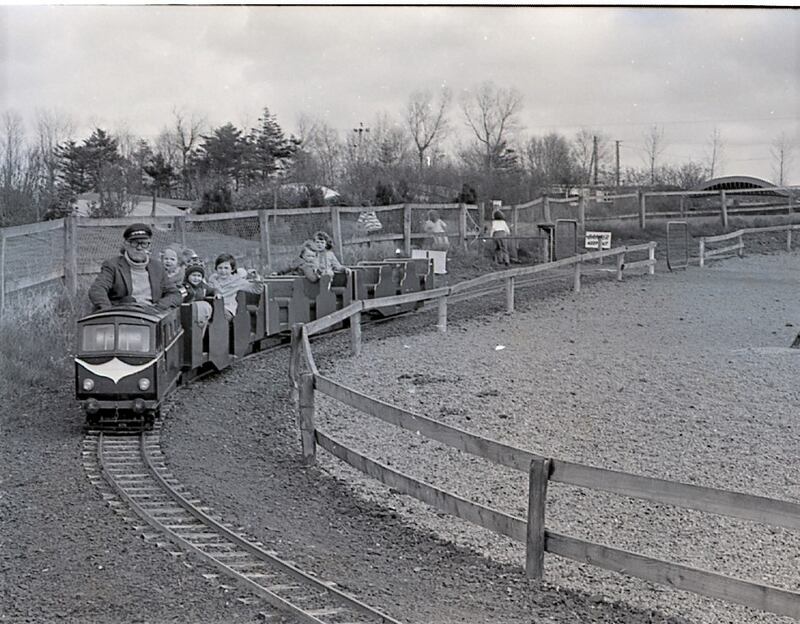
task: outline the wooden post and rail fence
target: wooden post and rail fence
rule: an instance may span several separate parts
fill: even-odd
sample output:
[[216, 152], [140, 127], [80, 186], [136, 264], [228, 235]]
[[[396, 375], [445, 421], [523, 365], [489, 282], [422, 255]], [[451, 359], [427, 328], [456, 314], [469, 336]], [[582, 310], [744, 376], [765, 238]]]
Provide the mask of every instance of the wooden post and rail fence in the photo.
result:
[[[733, 253], [742, 258], [744, 251], [744, 236], [748, 234], [757, 234], [775, 232], [786, 232], [786, 251], [792, 251], [792, 232], [800, 229], [800, 224], [786, 224], [782, 225], [753, 228], [745, 228], [720, 235], [701, 237], [699, 243], [699, 267], [704, 267], [707, 259], [717, 256], [726, 256]], [[737, 242], [726, 246], [709, 249], [708, 244], [734, 240]]]
[[[533, 579], [543, 578], [545, 552], [667, 586], [777, 614], [800, 618], [800, 593], [700, 569], [552, 532], [546, 529], [547, 486], [550, 481], [760, 523], [800, 530], [800, 504], [766, 497], [648, 477], [551, 458], [489, 439], [392, 405], [337, 382], [319, 372], [313, 358], [309, 338], [349, 318], [353, 353], [360, 353], [360, 314], [367, 309], [428, 299], [438, 301], [437, 327], [445, 332], [447, 300], [454, 295], [494, 281], [506, 285], [507, 309], [513, 310], [514, 278], [572, 264], [576, 266], [574, 286], [578, 290], [581, 262], [616, 255], [620, 279], [623, 270], [638, 265], [653, 268], [652, 252], [656, 243], [596, 252], [537, 266], [498, 272], [446, 288], [355, 303], [317, 321], [293, 326], [289, 376], [296, 391], [303, 460], [308, 464], [314, 464], [318, 445], [338, 459], [404, 494], [410, 495], [435, 508], [525, 544], [526, 551], [525, 572]], [[467, 453], [528, 474], [527, 518], [519, 518], [471, 501], [403, 473], [351, 449], [316, 427], [314, 416], [317, 391], [370, 416]], [[649, 259], [626, 264], [624, 254], [647, 249]]]

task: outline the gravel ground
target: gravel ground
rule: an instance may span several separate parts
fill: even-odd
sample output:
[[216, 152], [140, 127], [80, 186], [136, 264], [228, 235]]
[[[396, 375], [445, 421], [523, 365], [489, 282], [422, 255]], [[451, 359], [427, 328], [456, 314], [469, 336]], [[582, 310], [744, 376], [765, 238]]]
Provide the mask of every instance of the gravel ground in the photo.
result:
[[[564, 459], [795, 500], [800, 499], [800, 475], [791, 451], [797, 448], [798, 431], [787, 407], [797, 399], [792, 384], [800, 353], [785, 349], [800, 326], [792, 291], [797, 255], [754, 257], [717, 264], [710, 269], [632, 279], [622, 283], [586, 279], [580, 295], [567, 294], [563, 283], [519, 292], [517, 315], [503, 316], [499, 301], [480, 300], [452, 306], [448, 336], [433, 334], [434, 316], [427, 314], [366, 329], [364, 354], [357, 360], [347, 357], [346, 336], [314, 343], [322, 370], [372, 394], [479, 433]], [[320, 452], [318, 467], [301, 468], [294, 415], [288, 398], [287, 353], [277, 352], [254, 357], [205, 382], [176, 392], [164, 426], [163, 445], [171, 469], [196, 494], [224, 516], [299, 564], [405, 621], [435, 624], [455, 622], [781, 622], [777, 618], [548, 556], [544, 583], [523, 578], [521, 546], [425, 507], [354, 473]], [[239, 603], [240, 594], [203, 579], [204, 567], [146, 542], [106, 505], [81, 468], [82, 417], [72, 398], [71, 379], [30, 398], [3, 397], [0, 435], [0, 622], [258, 622], [266, 606]], [[547, 526], [557, 531], [798, 590], [800, 538], [780, 529], [771, 530], [550, 484]], [[512, 474], [358, 417], [322, 399], [318, 403], [319, 423], [377, 459], [516, 515], [524, 514], [525, 475]]]
[[[797, 385], [800, 351], [787, 348], [800, 327], [796, 290], [799, 255], [754, 256], [679, 273], [622, 282], [597, 282], [577, 295], [568, 292], [520, 304], [516, 314], [463, 320], [450, 326], [446, 337], [424, 328], [422, 334], [368, 342], [361, 358], [322, 359], [324, 372], [373, 396], [479, 434], [552, 457], [646, 475], [800, 501], [800, 468], [796, 460], [800, 431], [796, 421]], [[800, 590], [800, 535], [793, 532], [551, 483], [548, 495], [547, 525], [557, 532], [796, 591]], [[324, 397], [317, 401], [319, 427], [383, 463], [478, 502], [525, 518], [526, 477], [365, 417]], [[786, 619], [632, 579], [547, 555], [546, 580], [556, 585], [697, 622], [778, 622]], [[335, 475], [356, 481], [358, 495], [376, 503], [388, 500], [403, 510], [401, 516], [441, 537], [502, 562], [521, 564], [523, 547], [463, 523], [445, 519], [358, 476], [321, 451], [321, 465]]]

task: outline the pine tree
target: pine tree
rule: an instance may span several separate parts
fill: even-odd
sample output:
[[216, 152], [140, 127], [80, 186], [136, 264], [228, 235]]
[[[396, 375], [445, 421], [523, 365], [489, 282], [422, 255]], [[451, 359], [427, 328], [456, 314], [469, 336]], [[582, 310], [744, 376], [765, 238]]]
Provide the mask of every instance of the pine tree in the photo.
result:
[[265, 106], [263, 114], [259, 119], [259, 127], [251, 130], [250, 139], [254, 148], [252, 156], [252, 169], [254, 174], [262, 179], [266, 179], [275, 173], [281, 172], [287, 168], [298, 148], [300, 142], [293, 137], [287, 139], [275, 117]]

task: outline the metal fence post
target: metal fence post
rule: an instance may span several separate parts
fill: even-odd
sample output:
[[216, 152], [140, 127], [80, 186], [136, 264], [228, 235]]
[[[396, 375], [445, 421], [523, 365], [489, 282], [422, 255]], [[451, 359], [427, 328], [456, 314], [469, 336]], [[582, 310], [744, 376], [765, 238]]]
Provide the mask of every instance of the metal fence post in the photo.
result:
[[529, 473], [529, 488], [528, 517], [526, 537], [526, 573], [529, 578], [541, 579], [544, 571], [544, 556], [546, 544], [545, 515], [546, 495], [551, 463], [551, 459], [539, 458], [531, 461]]

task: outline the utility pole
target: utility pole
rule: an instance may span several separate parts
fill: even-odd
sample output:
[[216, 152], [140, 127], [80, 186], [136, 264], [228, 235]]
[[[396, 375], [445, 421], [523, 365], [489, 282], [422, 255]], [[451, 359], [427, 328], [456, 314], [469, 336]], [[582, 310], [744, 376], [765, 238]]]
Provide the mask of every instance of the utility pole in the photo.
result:
[[596, 135], [593, 138], [593, 154], [592, 158], [594, 165], [594, 178], [593, 182], [596, 187], [598, 184], [598, 139]]
[[620, 146], [621, 140], [615, 140], [616, 148], [616, 187], [620, 187]]

